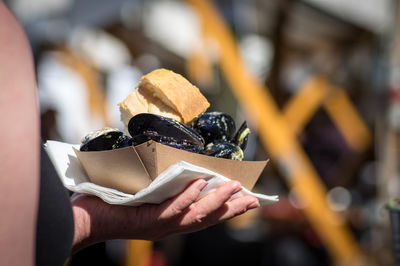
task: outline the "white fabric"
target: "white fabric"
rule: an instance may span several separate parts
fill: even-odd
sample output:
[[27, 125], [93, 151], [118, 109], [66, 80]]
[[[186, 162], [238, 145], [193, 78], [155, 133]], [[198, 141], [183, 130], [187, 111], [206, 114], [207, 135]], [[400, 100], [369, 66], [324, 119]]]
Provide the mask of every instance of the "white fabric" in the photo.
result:
[[[141, 190], [134, 195], [121, 192], [114, 189], [103, 187], [90, 182], [72, 148], [74, 146], [79, 149], [79, 145], [75, 145], [54, 141], [47, 141], [45, 147], [65, 187], [70, 190], [75, 192], [88, 194], [97, 196], [106, 202], [112, 204], [136, 206], [146, 203], [151, 203], [158, 204], [172, 197], [180, 192], [192, 181], [199, 178], [204, 178], [208, 184], [203, 190], [201, 196], [212, 191], [218, 186], [230, 180], [223, 176], [201, 167], [196, 166], [183, 161], [178, 162], [171, 166], [157, 177], [149, 186]], [[262, 205], [279, 201], [277, 196], [270, 196], [254, 193], [243, 187], [242, 191], [238, 192], [237, 195], [244, 193], [252, 195], [258, 198], [261, 206]]]

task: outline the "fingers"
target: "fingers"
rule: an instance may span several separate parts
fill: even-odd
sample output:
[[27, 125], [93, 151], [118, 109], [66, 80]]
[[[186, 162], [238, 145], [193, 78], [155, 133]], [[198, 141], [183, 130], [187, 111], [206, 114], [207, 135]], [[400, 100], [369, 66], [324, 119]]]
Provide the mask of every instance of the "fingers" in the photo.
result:
[[213, 192], [208, 194], [200, 200], [194, 204], [193, 204], [192, 208], [196, 210], [197, 213], [206, 215], [216, 210], [221, 207], [224, 203], [232, 197], [232, 195], [240, 191], [241, 189], [241, 184], [236, 181], [230, 181], [225, 184], [219, 187]]
[[221, 222], [232, 218], [238, 215], [242, 214], [248, 210], [256, 208], [260, 206], [258, 199], [252, 196], [248, 195], [247, 196], [239, 197], [231, 200], [225, 203], [225, 207], [221, 208], [214, 213], [215, 222]]
[[254, 208], [259, 206], [257, 198], [248, 195], [246, 196], [242, 196], [232, 199], [231, 198], [232, 195], [241, 190], [240, 182], [230, 181], [213, 192], [207, 195], [197, 202], [193, 203], [185, 212], [180, 221], [180, 224], [196, 230], [201, 229], [219, 222], [226, 220], [243, 213], [249, 209]]
[[[159, 206], [158, 210], [160, 211], [157, 220], [161, 222], [168, 231], [164, 234], [192, 232], [200, 230], [220, 222], [227, 220], [259, 206], [258, 199], [250, 195], [241, 195], [237, 197], [232, 197], [235, 193], [240, 192], [242, 188], [239, 182], [235, 181], [230, 181], [222, 185], [199, 199], [200, 192], [207, 184], [203, 179], [199, 179], [191, 184], [181, 193], [175, 197]], [[163, 237], [164, 233], [159, 236], [155, 238]]]
[[192, 183], [181, 193], [177, 195], [177, 196], [166, 202], [161, 207], [163, 210], [160, 215], [160, 219], [167, 219], [175, 216], [180, 214], [192, 204], [198, 197], [203, 188], [208, 184], [204, 179], [198, 179]]

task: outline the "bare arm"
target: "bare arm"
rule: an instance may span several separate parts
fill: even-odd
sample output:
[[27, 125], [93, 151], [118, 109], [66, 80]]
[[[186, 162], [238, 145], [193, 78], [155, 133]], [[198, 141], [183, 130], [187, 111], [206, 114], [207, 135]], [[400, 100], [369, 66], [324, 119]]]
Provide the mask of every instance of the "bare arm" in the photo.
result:
[[[1, 212], [0, 225], [0, 265], [34, 265], [34, 247], [36, 227], [36, 215], [38, 196], [39, 172], [39, 125], [38, 110], [36, 105], [35, 80], [32, 59], [29, 46], [22, 29], [13, 16], [7, 9], [1, 0], [0, 3], [0, 122], [1, 126], [0, 141], [0, 208]], [[23, 195], [17, 193], [23, 191]]]

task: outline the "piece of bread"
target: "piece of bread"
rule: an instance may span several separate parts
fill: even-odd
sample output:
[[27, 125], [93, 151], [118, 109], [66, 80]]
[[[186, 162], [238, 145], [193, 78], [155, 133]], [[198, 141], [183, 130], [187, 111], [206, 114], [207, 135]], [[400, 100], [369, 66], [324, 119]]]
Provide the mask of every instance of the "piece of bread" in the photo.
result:
[[189, 122], [205, 111], [210, 105], [206, 98], [202, 95], [198, 88], [192, 84], [182, 76], [169, 70], [163, 69], [157, 69], [142, 77], [136, 90], [128, 95], [124, 101], [119, 104], [121, 115], [121, 119], [125, 126], [127, 126], [130, 118], [139, 113], [151, 113], [161, 115], [175, 120], [185, 124]]

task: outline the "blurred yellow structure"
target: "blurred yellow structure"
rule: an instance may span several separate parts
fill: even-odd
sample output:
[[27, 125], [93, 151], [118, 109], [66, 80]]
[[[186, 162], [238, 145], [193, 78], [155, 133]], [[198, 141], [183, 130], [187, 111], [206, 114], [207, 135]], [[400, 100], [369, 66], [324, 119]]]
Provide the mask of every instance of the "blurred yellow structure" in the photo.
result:
[[[337, 265], [357, 265], [361, 263], [362, 253], [354, 238], [340, 215], [332, 211], [326, 203], [326, 190], [314, 168], [296, 139], [296, 134], [312, 115], [323, 99], [325, 100], [325, 107], [332, 118], [343, 134], [350, 145], [358, 151], [362, 151], [369, 145], [370, 139], [369, 133], [342, 90], [333, 89], [327, 83], [310, 86], [306, 85], [299, 95], [290, 102], [284, 115], [281, 114], [276, 104], [266, 88], [254, 77], [247, 71], [239, 55], [233, 38], [226, 25], [209, 1], [187, 0], [196, 11], [201, 21], [204, 39], [212, 39], [218, 44], [219, 52], [219, 64], [234, 94], [251, 119], [256, 124], [257, 130], [263, 144], [269, 152], [273, 160], [277, 163], [290, 186], [305, 206], [305, 213]], [[330, 93], [334, 97], [325, 97]], [[307, 97], [313, 94], [311, 98]]]
[[334, 86], [321, 76], [315, 76], [308, 79], [293, 98], [291, 98], [284, 108], [283, 113], [294, 134], [299, 134], [307, 122], [308, 122], [319, 107], [323, 106], [332, 120], [341, 132], [349, 146], [354, 150], [361, 153], [365, 151], [369, 146], [371, 142], [371, 135], [368, 129], [365, 125], [343, 89]]
[[125, 259], [125, 265], [128, 266], [145, 266], [150, 265], [151, 259], [152, 243], [151, 241], [139, 240], [129, 240], [127, 245], [127, 249], [126, 253], [127, 255]]

